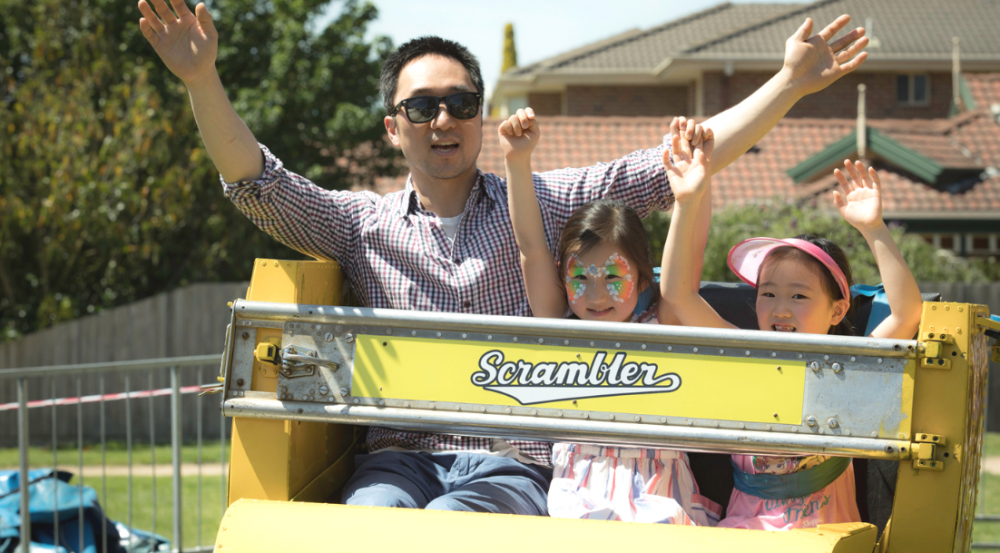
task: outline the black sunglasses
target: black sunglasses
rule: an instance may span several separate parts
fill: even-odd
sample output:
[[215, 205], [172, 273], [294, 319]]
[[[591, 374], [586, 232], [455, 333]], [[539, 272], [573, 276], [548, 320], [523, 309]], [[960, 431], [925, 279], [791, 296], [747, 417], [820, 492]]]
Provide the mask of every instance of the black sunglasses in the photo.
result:
[[390, 114], [394, 116], [402, 109], [410, 123], [425, 123], [434, 119], [438, 116], [441, 102], [443, 101], [449, 114], [453, 117], [460, 120], [466, 120], [474, 118], [478, 114], [482, 101], [482, 94], [473, 92], [460, 92], [443, 97], [427, 96], [418, 96], [404, 99], [395, 106]]

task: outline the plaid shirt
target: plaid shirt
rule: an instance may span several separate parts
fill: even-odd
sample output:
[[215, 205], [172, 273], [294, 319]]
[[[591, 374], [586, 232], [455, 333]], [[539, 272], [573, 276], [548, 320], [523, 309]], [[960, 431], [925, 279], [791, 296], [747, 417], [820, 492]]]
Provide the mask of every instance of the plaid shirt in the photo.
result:
[[[436, 214], [423, 209], [409, 179], [404, 191], [379, 196], [373, 192], [326, 191], [287, 169], [264, 145], [265, 170], [260, 180], [223, 184], [226, 196], [261, 229], [288, 246], [315, 258], [338, 262], [363, 305], [379, 308], [499, 315], [531, 316], [520, 270], [519, 254], [509, 216], [506, 181], [493, 174], [478, 173], [453, 242], [447, 237]], [[622, 200], [645, 218], [653, 209], [667, 209], [672, 196], [662, 163], [663, 145], [653, 149], [638, 151], [612, 162], [585, 168], [557, 170], [533, 175], [548, 245], [555, 252], [562, 226], [574, 211], [590, 201], [604, 198]], [[491, 450], [492, 439], [371, 428], [368, 435], [370, 450], [392, 447], [440, 450]], [[527, 456], [550, 466], [550, 447], [546, 443], [511, 440], [510, 444]]]

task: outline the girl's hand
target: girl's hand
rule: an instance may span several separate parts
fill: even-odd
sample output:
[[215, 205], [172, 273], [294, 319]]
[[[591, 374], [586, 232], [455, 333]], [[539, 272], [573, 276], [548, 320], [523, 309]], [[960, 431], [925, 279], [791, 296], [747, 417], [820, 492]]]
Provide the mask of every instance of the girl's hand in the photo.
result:
[[499, 126], [498, 133], [506, 161], [528, 161], [533, 150], [538, 140], [540, 133], [532, 108], [520, 109]]
[[882, 201], [880, 189], [880, 181], [876, 171], [870, 167], [866, 171], [863, 163], [859, 161], [853, 163], [849, 160], [845, 160], [844, 165], [850, 179], [839, 169], [834, 169], [834, 174], [840, 184], [841, 191], [833, 191], [834, 202], [844, 219], [860, 231], [877, 228], [884, 225], [882, 214]]
[[695, 124], [694, 120], [681, 117], [673, 120], [670, 125], [671, 143], [671, 151], [665, 151], [663, 160], [675, 200], [682, 203], [696, 201], [701, 198], [708, 186], [710, 171], [710, 159], [714, 146], [714, 132], [709, 128]]

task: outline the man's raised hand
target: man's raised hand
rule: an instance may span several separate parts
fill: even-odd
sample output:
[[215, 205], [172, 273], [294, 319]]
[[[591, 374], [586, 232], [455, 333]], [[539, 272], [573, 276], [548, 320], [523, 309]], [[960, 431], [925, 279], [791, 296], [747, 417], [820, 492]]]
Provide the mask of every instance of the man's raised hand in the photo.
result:
[[681, 117], [672, 119], [670, 127], [671, 149], [664, 151], [663, 161], [675, 200], [682, 203], [698, 201], [707, 189], [710, 172], [710, 160], [714, 147], [714, 132], [709, 128], [696, 124], [694, 120]]
[[867, 57], [867, 52], [861, 52], [868, 43], [864, 28], [857, 28], [831, 43], [831, 39], [850, 22], [850, 16], [842, 15], [817, 34], [811, 36], [814, 22], [808, 17], [804, 23], [786, 42], [786, 47], [783, 70], [788, 72], [792, 82], [803, 95], [819, 91], [858, 67]]
[[529, 108], [521, 109], [500, 124], [498, 132], [506, 161], [528, 161], [532, 151], [537, 143], [540, 134], [533, 110]]
[[197, 5], [193, 14], [183, 0], [170, 0], [174, 11], [169, 8], [164, 0], [152, 0], [153, 7], [147, 0], [139, 0], [138, 7], [143, 16], [139, 22], [141, 31], [168, 68], [178, 77], [188, 85], [214, 72], [218, 46], [218, 34], [213, 24], [211, 16], [203, 3]]

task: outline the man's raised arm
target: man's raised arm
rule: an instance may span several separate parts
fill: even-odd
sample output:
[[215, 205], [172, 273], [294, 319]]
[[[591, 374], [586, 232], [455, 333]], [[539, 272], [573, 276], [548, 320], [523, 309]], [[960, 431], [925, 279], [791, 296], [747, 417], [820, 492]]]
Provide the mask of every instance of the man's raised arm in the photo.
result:
[[712, 162], [713, 174], [725, 167], [747, 151], [775, 126], [797, 101], [808, 94], [822, 90], [844, 75], [856, 69], [867, 57], [867, 53], [860, 51], [869, 43], [864, 29], [860, 27], [831, 43], [832, 37], [849, 23], [851, 17], [842, 15], [816, 35], [812, 36], [813, 22], [809, 18], [787, 41], [783, 68], [757, 91], [737, 105], [709, 119], [703, 124], [712, 129], [715, 135], [715, 146]]
[[212, 160], [226, 182], [257, 179], [263, 175], [264, 158], [255, 137], [235, 111], [226, 94], [215, 66], [218, 48], [218, 35], [208, 11], [203, 3], [198, 3], [193, 14], [183, 0], [171, 0], [176, 16], [163, 0], [152, 0], [153, 7], [145, 0], [139, 0], [138, 7], [143, 16], [139, 22], [142, 33], [166, 65], [187, 87], [196, 121], [203, 141]]

